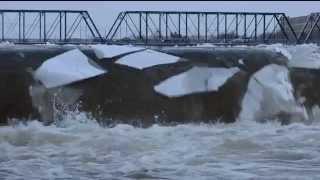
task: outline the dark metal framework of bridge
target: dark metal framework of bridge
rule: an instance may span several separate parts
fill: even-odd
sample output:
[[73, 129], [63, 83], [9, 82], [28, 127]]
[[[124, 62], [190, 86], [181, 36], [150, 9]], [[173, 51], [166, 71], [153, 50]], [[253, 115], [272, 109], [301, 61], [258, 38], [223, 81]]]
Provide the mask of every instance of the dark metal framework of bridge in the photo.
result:
[[54, 43], [92, 43], [103, 42], [103, 38], [97, 28], [95, 24], [87, 11], [56, 10], [0, 10], [0, 37], [1, 41], [7, 41], [17, 43], [29, 44], [50, 42]]
[[289, 18], [283, 13], [240, 12], [199, 12], [177, 11], [126, 11], [120, 13], [105, 36], [102, 36], [94, 22], [87, 11], [53, 10], [0, 10], [0, 37], [1, 41], [6, 41], [27, 44], [44, 43], [48, 42], [62, 44], [98, 43], [119, 44], [156, 45], [191, 45], [201, 43], [226, 44], [248, 44], [271, 43], [300, 43], [313, 42], [313, 38], [312, 34], [316, 33], [320, 34], [320, 27], [318, 24], [320, 20], [320, 13], [313, 14], [313, 18], [308, 18], [303, 29], [298, 31], [292, 26]]
[[158, 11], [127, 11], [119, 14], [115, 22], [106, 37], [107, 41], [112, 42], [126, 43], [157, 44], [183, 43], [187, 44], [194, 43], [234, 44], [267, 43], [280, 42], [284, 43], [291, 42], [296, 42], [297, 36], [284, 13], [229, 12], [180, 12], [172, 11], [168, 12]]

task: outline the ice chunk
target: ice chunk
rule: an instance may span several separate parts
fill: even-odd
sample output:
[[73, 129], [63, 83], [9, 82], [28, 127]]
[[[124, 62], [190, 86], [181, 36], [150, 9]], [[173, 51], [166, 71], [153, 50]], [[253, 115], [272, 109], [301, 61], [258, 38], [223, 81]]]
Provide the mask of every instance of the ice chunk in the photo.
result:
[[91, 47], [93, 48], [96, 55], [99, 59], [106, 58], [111, 58], [119, 55], [128, 53], [145, 49], [145, 48], [140, 47], [136, 47], [127, 45], [104, 45], [98, 44], [100, 45], [92, 45]]
[[244, 65], [243, 59], [239, 59], [238, 62], [239, 64]]
[[167, 64], [174, 63], [178, 62], [179, 58], [179, 57], [156, 51], [148, 49], [143, 51], [130, 54], [123, 57], [116, 61], [117, 64], [120, 64], [132, 67], [139, 69], [143, 69], [149, 67], [162, 64]]
[[4, 41], [0, 42], [0, 47], [5, 46], [15, 46], [15, 44], [11, 42], [7, 41]]
[[198, 44], [195, 46], [200, 47], [218, 47], [216, 45], [209, 43], [201, 43], [203, 44]]
[[208, 80], [208, 91], [217, 91], [219, 88], [221, 86], [231, 77], [236, 73], [240, 71], [239, 68], [235, 67], [233, 68], [208, 68], [209, 73], [210, 71], [210, 76]]
[[293, 92], [293, 88], [290, 82], [289, 77], [288, 70], [286, 67], [273, 64], [269, 65], [264, 67], [264, 68], [252, 75], [248, 85], [247, 91], [242, 102], [242, 109], [240, 113], [239, 118], [243, 120], [263, 120], [267, 118], [272, 118], [273, 116], [283, 112], [290, 114], [301, 114], [303, 117], [304, 109], [297, 104], [294, 97]]
[[293, 45], [273, 44], [271, 45], [260, 45], [257, 47], [264, 47], [267, 49], [282, 53], [283, 55], [287, 57], [289, 61], [288, 65], [290, 66], [288, 67], [306, 68], [311, 69], [319, 69], [320, 67], [320, 47], [315, 44], [309, 44]]
[[277, 43], [279, 44], [265, 45], [259, 45], [256, 47], [264, 47], [269, 50], [280, 53], [284, 56], [287, 57], [288, 60], [291, 60], [292, 58], [292, 54], [289, 52], [287, 47], [282, 44]]
[[232, 76], [240, 70], [236, 67], [234, 68], [220, 68], [198, 67], [194, 67], [187, 71], [169, 78], [164, 81], [160, 83], [154, 87], [155, 91], [166, 96], [171, 97], [176, 97], [183, 96], [189, 94], [200, 92], [216, 91]]
[[35, 79], [38, 79], [47, 88], [51, 88], [61, 86], [85, 79], [100, 75], [106, 73], [106, 71], [99, 67], [93, 62], [88, 61], [92, 61], [86, 56], [78, 49], [74, 49], [54, 57], [47, 60], [35, 71], [34, 75]]
[[289, 60], [289, 66], [292, 67], [296, 67], [312, 69], [319, 69], [320, 67], [320, 49], [317, 45], [313, 44], [309, 44], [311, 45], [302, 45], [292, 46], [288, 47], [288, 51], [292, 54], [292, 58], [290, 62]]

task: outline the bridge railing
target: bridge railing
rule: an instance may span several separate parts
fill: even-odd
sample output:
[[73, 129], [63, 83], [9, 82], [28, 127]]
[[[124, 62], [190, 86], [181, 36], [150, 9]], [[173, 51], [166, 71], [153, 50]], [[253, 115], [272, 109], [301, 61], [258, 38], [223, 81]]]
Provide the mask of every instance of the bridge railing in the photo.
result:
[[57, 43], [76, 43], [97, 42], [95, 41], [103, 42], [104, 39], [101, 35], [89, 14], [87, 11], [58, 10], [0, 10], [0, 37], [1, 41], [6, 41], [18, 43], [44, 43], [48, 42]]
[[204, 43], [202, 42], [213, 43], [243, 43], [258, 42], [267, 43], [272, 42], [293, 43], [297, 42], [297, 36], [284, 13], [271, 13], [249, 12], [205, 12], [159, 11], [126, 11], [120, 13], [109, 31], [106, 35], [106, 41], [110, 43], [127, 43], [131, 42], [149, 44], [157, 43], [158, 44], [166, 44], [170, 43], [181, 44]]

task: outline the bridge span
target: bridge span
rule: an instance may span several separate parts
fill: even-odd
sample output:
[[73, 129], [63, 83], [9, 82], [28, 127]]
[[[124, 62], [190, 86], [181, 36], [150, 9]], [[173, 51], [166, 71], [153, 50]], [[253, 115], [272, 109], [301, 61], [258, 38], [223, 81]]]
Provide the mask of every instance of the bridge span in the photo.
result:
[[0, 40], [9, 42], [26, 44], [47, 43], [47, 42], [59, 44], [93, 44], [97, 43], [118, 44], [153, 45], [163, 46], [178, 45], [192, 45], [202, 43], [208, 43], [224, 45], [235, 45], [244, 44], [248, 45], [264, 43], [287, 43], [292, 44], [314, 42], [319, 42], [320, 38], [316, 38], [315, 34], [320, 34], [320, 26], [318, 25], [320, 18], [320, 13], [314, 13], [306, 18], [303, 28], [297, 29], [292, 20], [283, 13], [257, 12], [205, 12], [183, 11], [127, 11], [121, 12], [105, 35], [101, 34], [88, 12], [81, 10], [77, 11], [65, 10], [0, 10]]
[[79, 43], [92, 43], [103, 42], [104, 40], [91, 17], [87, 11], [61, 10], [7, 10], [0, 10], [0, 37], [1, 41], [5, 41], [22, 44], [29, 44], [46, 43], [48, 42], [53, 43], [64, 44], [68, 43], [72, 44]]

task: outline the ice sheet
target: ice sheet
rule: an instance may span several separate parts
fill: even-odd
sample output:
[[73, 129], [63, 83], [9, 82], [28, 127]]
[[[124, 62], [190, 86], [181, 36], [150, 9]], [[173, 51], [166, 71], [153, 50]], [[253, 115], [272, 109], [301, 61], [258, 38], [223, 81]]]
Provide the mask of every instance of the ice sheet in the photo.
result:
[[130, 54], [123, 57], [116, 61], [117, 64], [120, 64], [128, 66], [139, 69], [143, 69], [149, 67], [157, 65], [164, 64], [176, 63], [180, 59], [179, 57], [156, 51], [148, 49], [143, 51]]
[[123, 54], [128, 53], [145, 49], [145, 48], [140, 47], [136, 47], [128, 45], [104, 45], [98, 44], [100, 45], [92, 45], [91, 47], [93, 48], [96, 55], [99, 59], [106, 58], [110, 58]]
[[187, 71], [169, 78], [155, 86], [154, 90], [159, 93], [169, 97], [177, 97], [199, 92], [203, 92], [216, 91], [232, 76], [239, 71], [239, 68], [220, 68], [198, 67], [194, 67]]
[[247, 91], [242, 102], [242, 109], [239, 116], [241, 120], [263, 120], [266, 118], [271, 118], [281, 112], [299, 114], [304, 117], [304, 109], [299, 106], [296, 102], [293, 93], [293, 88], [291, 84], [289, 79], [288, 70], [286, 67], [272, 64], [265, 67], [251, 76], [248, 86]]
[[34, 75], [35, 79], [40, 80], [47, 88], [51, 88], [61, 86], [85, 79], [103, 74], [108, 71], [102, 69], [92, 62], [89, 63], [89, 58], [83, 54], [80, 50], [74, 49], [54, 57], [47, 60], [35, 71]]

